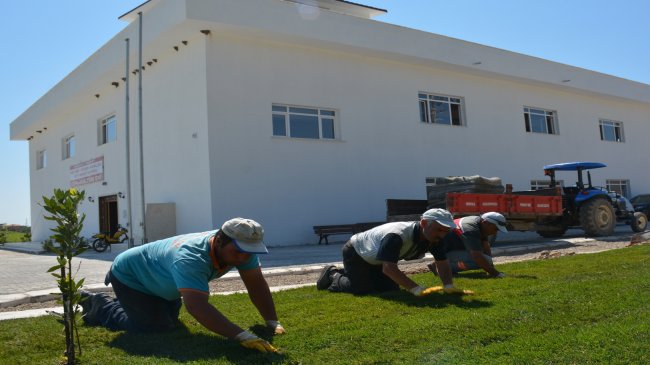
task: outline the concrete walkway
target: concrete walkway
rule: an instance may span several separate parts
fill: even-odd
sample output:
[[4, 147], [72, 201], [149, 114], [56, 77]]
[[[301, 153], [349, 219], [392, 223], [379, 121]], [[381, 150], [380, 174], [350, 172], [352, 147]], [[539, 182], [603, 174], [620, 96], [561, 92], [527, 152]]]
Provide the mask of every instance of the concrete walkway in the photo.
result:
[[[57, 263], [55, 256], [42, 250], [40, 243], [8, 243], [0, 248], [0, 307], [10, 307], [25, 303], [33, 303], [56, 299], [59, 291], [56, 287], [55, 278], [46, 271]], [[312, 272], [321, 270], [324, 265], [331, 264], [341, 265], [341, 248], [344, 242], [337, 242], [326, 245], [309, 245], [274, 247], [269, 247], [269, 254], [260, 256], [264, 274], [268, 276], [286, 274], [292, 272]], [[500, 236], [493, 249], [494, 257], [498, 256], [569, 246], [584, 239], [582, 230], [570, 230], [563, 238], [554, 240], [544, 239], [531, 232], [513, 232]], [[84, 290], [101, 291], [111, 290], [103, 284], [105, 274], [109, 269], [115, 257], [126, 249], [126, 244], [119, 244], [112, 247], [111, 251], [100, 253], [90, 250], [75, 258], [72, 263], [77, 270], [76, 277], [85, 277]], [[45, 309], [17, 312], [0, 312], [0, 320], [45, 314]], [[625, 239], [633, 234], [628, 226], [618, 226], [614, 235]], [[238, 277], [238, 272], [227, 273], [226, 277]], [[287, 288], [271, 288], [275, 291]]]

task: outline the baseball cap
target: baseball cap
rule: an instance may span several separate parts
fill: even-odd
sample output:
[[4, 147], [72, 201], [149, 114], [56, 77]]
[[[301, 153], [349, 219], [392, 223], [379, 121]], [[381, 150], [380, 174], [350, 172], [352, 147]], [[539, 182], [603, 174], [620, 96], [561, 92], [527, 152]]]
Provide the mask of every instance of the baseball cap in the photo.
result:
[[495, 212], [488, 212], [481, 215], [481, 218], [486, 221], [495, 225], [498, 229], [500, 231], [504, 233], [508, 233], [508, 231], [506, 227], [506, 219], [502, 214]]
[[432, 220], [444, 226], [452, 229], [457, 228], [456, 224], [454, 222], [453, 217], [450, 212], [444, 209], [438, 208], [430, 209], [423, 213], [421, 219], [430, 221]]
[[221, 230], [232, 239], [239, 252], [262, 254], [269, 253], [263, 242], [264, 231], [262, 226], [254, 220], [242, 218], [234, 218], [227, 221], [222, 225]]

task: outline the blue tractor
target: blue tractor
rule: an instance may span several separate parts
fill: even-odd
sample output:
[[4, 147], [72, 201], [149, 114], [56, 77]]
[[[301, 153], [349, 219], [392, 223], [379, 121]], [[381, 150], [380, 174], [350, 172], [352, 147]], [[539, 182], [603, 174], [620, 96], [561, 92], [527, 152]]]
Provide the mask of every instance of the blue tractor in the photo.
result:
[[[544, 173], [551, 178], [550, 187], [555, 188], [558, 184], [555, 176], [557, 171], [577, 171], [577, 181], [574, 186], [562, 187], [562, 194], [563, 216], [552, 221], [545, 223], [543, 229], [538, 230], [539, 234], [545, 237], [561, 237], [569, 227], [576, 226], [582, 228], [588, 236], [605, 236], [613, 233], [617, 220], [629, 224], [634, 232], [641, 232], [646, 229], [648, 217], [641, 212], [635, 212], [633, 207], [627, 198], [617, 193], [609, 191], [605, 188], [593, 186], [589, 170], [606, 167], [604, 163], [590, 162], [570, 162], [548, 165], [544, 166]], [[587, 183], [583, 178], [583, 171], [587, 171]]]

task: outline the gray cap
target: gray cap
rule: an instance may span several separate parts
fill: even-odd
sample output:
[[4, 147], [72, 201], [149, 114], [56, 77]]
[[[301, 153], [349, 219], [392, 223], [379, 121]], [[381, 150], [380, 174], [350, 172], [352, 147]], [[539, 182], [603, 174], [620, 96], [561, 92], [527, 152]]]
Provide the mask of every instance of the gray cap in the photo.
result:
[[508, 233], [508, 231], [506, 227], [506, 218], [501, 214], [497, 212], [488, 212], [481, 215], [481, 218], [486, 221], [495, 225], [498, 229], [500, 231], [504, 233]]
[[247, 253], [255, 253], [262, 254], [269, 253], [263, 242], [264, 231], [262, 226], [254, 220], [242, 218], [234, 218], [227, 221], [222, 225], [221, 230], [228, 236], [233, 239], [235, 245], [239, 251]]
[[433, 208], [428, 210], [422, 214], [422, 219], [431, 221], [432, 220], [444, 226], [452, 229], [457, 228], [456, 224], [454, 222], [453, 217], [450, 212], [444, 209], [437, 208]]

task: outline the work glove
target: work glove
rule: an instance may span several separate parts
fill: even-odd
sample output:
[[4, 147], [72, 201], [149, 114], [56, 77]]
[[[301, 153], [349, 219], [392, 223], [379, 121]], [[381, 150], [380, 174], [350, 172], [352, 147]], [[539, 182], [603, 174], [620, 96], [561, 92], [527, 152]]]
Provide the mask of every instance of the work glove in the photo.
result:
[[443, 290], [444, 289], [440, 286], [426, 288], [421, 286], [417, 286], [409, 290], [413, 295], [418, 296], [426, 296], [439, 291]]
[[264, 353], [277, 353], [280, 351], [265, 340], [260, 338], [249, 332], [244, 331], [233, 338], [239, 342], [241, 346]]
[[279, 321], [275, 320], [266, 320], [267, 327], [274, 331], [274, 335], [279, 335], [286, 334], [286, 331]]
[[470, 295], [474, 294], [474, 292], [470, 290], [466, 290], [457, 288], [452, 285], [454, 284], [448, 284], [450, 285], [445, 285], [443, 289], [443, 292], [447, 294], [455, 294], [466, 295]]

